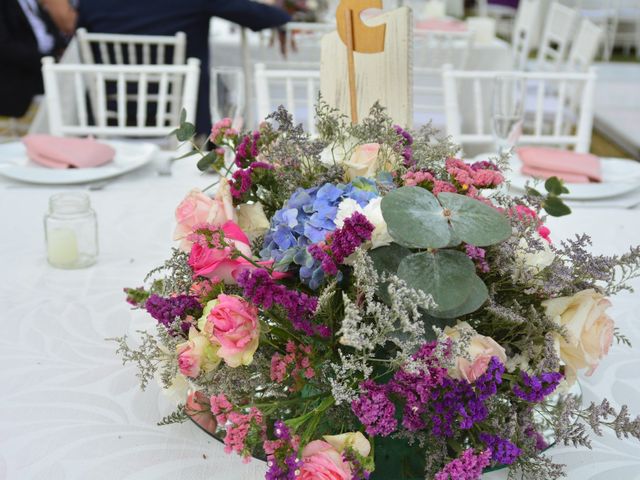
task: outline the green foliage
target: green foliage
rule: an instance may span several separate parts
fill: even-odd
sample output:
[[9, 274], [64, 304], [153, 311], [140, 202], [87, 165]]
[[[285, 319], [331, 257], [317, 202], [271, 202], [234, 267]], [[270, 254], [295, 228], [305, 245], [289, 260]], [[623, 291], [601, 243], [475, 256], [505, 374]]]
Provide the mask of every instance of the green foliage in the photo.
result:
[[557, 177], [551, 177], [546, 180], [544, 185], [547, 192], [546, 196], [532, 187], [528, 187], [526, 191], [529, 196], [540, 199], [542, 208], [551, 216], [557, 217], [569, 215], [571, 213], [571, 209], [566, 205], [560, 197], [564, 194], [570, 193], [562, 180]]
[[402, 260], [398, 269], [398, 276], [409, 284], [432, 296], [436, 306], [429, 310], [429, 314], [438, 317], [446, 318], [465, 314], [475, 310], [487, 299], [487, 289], [475, 273], [475, 264], [462, 252], [454, 250], [440, 250], [431, 252], [421, 252], [406, 257]]
[[497, 210], [477, 200], [459, 194], [442, 192], [437, 198], [428, 190], [418, 187], [402, 187], [387, 194], [382, 201], [381, 208], [391, 236], [397, 243], [410, 248], [440, 248], [457, 245], [462, 241], [477, 246], [486, 246], [501, 242], [511, 236], [511, 229], [509, 219]]

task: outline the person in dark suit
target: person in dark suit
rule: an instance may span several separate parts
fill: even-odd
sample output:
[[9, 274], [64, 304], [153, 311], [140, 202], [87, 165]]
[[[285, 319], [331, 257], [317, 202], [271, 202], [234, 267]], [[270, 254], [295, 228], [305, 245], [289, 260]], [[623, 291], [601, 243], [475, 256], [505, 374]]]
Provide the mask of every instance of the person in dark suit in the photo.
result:
[[[64, 46], [64, 38], [60, 31], [49, 16], [35, 0], [0, 0], [0, 116], [21, 117], [26, 113], [34, 96], [43, 92], [41, 69], [41, 56], [54, 54]], [[52, 5], [52, 10], [56, 11], [57, 5]]]
[[209, 23], [212, 16], [219, 17], [249, 28], [254, 31], [281, 26], [291, 20], [290, 16], [281, 9], [248, 0], [81, 0], [78, 7], [79, 17], [79, 25], [92, 32], [124, 34], [173, 35], [179, 31], [185, 32], [187, 36], [187, 57], [195, 57], [201, 60], [201, 69], [196, 120], [197, 133], [209, 134], [211, 122], [209, 108]]

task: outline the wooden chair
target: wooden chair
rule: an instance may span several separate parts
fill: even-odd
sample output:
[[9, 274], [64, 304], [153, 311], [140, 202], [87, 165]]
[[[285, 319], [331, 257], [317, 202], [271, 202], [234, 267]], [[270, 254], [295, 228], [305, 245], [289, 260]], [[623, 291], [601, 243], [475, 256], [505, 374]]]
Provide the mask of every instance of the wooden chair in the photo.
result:
[[[178, 98], [180, 107], [186, 109], [188, 121], [193, 122], [195, 118], [200, 60], [190, 58], [185, 65], [112, 65], [56, 64], [52, 57], [44, 57], [43, 62], [43, 73], [46, 103], [51, 134], [61, 136], [75, 136], [161, 138], [166, 137], [180, 123], [179, 112], [172, 108], [172, 98]], [[60, 92], [62, 84], [73, 85], [73, 98], [65, 98]], [[175, 85], [181, 85], [180, 91], [172, 91]]]
[[[492, 95], [493, 80], [498, 76], [511, 75], [523, 78], [527, 84], [534, 83], [536, 91], [536, 106], [529, 131], [525, 130], [518, 143], [522, 145], [536, 145], [557, 146], [565, 148], [571, 147], [578, 152], [588, 152], [590, 146], [594, 111], [593, 102], [596, 75], [594, 67], [585, 72], [500, 72], [478, 71], [455, 71], [447, 66], [443, 70], [447, 132], [454, 140], [465, 148], [470, 145], [491, 145], [494, 141], [491, 125], [490, 102]], [[545, 128], [549, 112], [545, 106], [550, 97], [557, 107], [552, 117], [549, 128]], [[574, 133], [566, 127], [573, 122], [567, 116], [567, 107], [574, 109], [577, 120]], [[462, 90], [473, 93], [471, 101], [463, 104], [459, 101], [459, 94]], [[471, 113], [470, 118], [463, 118], [462, 109]], [[571, 92], [580, 92], [579, 98], [575, 99]]]
[[308, 132], [315, 133], [315, 106], [320, 88], [320, 69], [311, 67], [296, 69], [289, 65], [285, 68], [269, 68], [263, 63], [255, 64], [254, 77], [258, 122], [262, 121], [269, 114], [276, 110], [281, 104], [293, 115], [294, 121], [302, 123]]

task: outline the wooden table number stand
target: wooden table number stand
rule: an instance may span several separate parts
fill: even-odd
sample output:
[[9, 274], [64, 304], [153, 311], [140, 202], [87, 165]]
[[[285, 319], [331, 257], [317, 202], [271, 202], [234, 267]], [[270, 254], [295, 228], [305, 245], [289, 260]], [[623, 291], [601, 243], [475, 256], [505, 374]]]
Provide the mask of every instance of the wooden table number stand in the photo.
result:
[[324, 100], [350, 117], [354, 123], [367, 116], [372, 105], [377, 101], [386, 108], [394, 122], [406, 127], [412, 127], [412, 31], [411, 10], [407, 7], [402, 7], [368, 19], [366, 25], [359, 16], [365, 9], [382, 9], [382, 0], [342, 0], [336, 12], [337, 31], [324, 36], [321, 43], [321, 92]]

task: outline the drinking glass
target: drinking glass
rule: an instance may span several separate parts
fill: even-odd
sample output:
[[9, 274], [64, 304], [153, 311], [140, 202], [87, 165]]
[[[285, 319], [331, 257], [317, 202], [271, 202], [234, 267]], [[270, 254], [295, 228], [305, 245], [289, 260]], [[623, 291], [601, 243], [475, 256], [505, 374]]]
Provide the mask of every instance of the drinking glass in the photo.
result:
[[214, 67], [211, 71], [211, 113], [213, 117], [213, 121], [216, 122], [224, 118], [232, 118], [234, 128], [241, 128], [245, 105], [245, 88], [244, 84], [245, 80], [242, 69], [235, 67]]
[[497, 76], [494, 80], [492, 101], [491, 108], [491, 115], [493, 131], [498, 148], [498, 154], [508, 153], [515, 146], [522, 131], [522, 126], [524, 114], [525, 83], [523, 78], [513, 75]]

